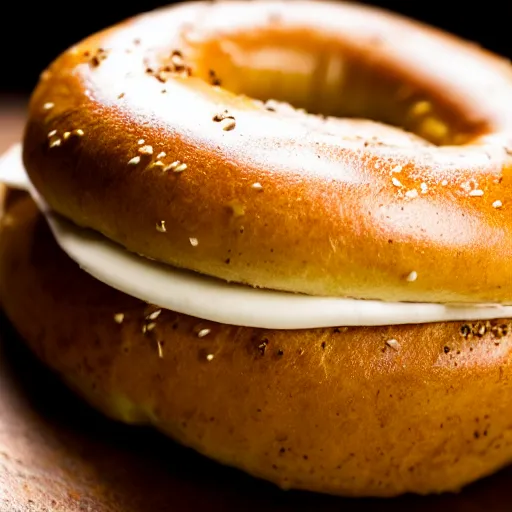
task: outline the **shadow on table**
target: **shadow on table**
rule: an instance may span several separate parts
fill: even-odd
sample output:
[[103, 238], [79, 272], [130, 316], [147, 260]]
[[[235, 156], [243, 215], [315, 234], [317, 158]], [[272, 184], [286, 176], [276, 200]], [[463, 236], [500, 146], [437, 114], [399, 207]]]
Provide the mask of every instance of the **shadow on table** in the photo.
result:
[[491, 511], [508, 510], [512, 501], [512, 468], [479, 482], [457, 495], [446, 495], [423, 498], [409, 496], [397, 499], [379, 500], [352, 500], [301, 492], [284, 492], [267, 483], [252, 478], [238, 471], [215, 463], [149, 429], [121, 425], [105, 419], [80, 401], [33, 357], [21, 343], [4, 317], [0, 316], [2, 339], [0, 346], [0, 497], [8, 491], [4, 502], [13, 510], [53, 510], [63, 506], [66, 510], [145, 512], [149, 510], [298, 511], [363, 511], [376, 510], [380, 512], [408, 510], [423, 511]]

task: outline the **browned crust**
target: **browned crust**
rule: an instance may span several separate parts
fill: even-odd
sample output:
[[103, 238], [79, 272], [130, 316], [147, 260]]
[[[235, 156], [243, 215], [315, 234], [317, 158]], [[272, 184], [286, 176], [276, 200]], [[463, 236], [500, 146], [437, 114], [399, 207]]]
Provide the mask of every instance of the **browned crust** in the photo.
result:
[[[80, 224], [94, 228], [136, 252], [197, 271], [258, 286], [319, 294], [330, 294], [389, 300], [512, 302], [512, 218], [509, 213], [512, 186], [504, 144], [508, 144], [512, 115], [511, 66], [470, 44], [403, 18], [351, 4], [298, 3], [192, 3], [144, 15], [87, 39], [58, 58], [45, 73], [32, 98], [24, 145], [24, 161], [33, 183], [54, 209]], [[232, 39], [247, 49], [264, 36], [267, 43], [329, 55], [344, 55], [353, 71], [379, 100], [373, 107], [378, 115], [397, 116], [423, 98], [433, 102], [440, 118], [473, 140], [486, 136], [487, 145], [444, 148], [421, 145], [375, 124], [359, 140], [346, 137], [330, 137], [298, 115], [291, 120], [246, 98], [231, 94], [183, 71], [160, 73], [161, 58], [177, 48], [194, 53], [199, 74], [218, 49], [212, 42]], [[163, 163], [184, 162], [188, 169], [178, 174], [150, 166], [164, 150]], [[236, 118], [236, 128], [227, 132], [212, 117], [225, 108]], [[188, 21], [203, 42], [185, 44], [181, 31]], [[223, 79], [235, 90], [238, 75], [227, 72]], [[139, 154], [139, 138], [153, 150], [153, 155]], [[370, 133], [396, 141], [396, 145], [372, 141]], [[405, 83], [409, 89], [403, 104], [397, 98]], [[392, 171], [399, 165], [403, 168], [397, 184]], [[190, 49], [195, 46], [206, 51], [201, 58]], [[390, 112], [380, 112], [387, 102], [394, 105]], [[127, 163], [138, 155], [142, 161], [135, 166]], [[228, 19], [230, 30], [215, 26]], [[406, 279], [413, 271], [419, 276], [413, 283]], [[375, 91], [367, 84], [388, 84]], [[407, 197], [406, 192], [415, 189], [419, 197]], [[155, 229], [164, 220], [166, 233]]]
[[[12, 202], [3, 220], [0, 239], [0, 294], [7, 314], [34, 352], [101, 411], [122, 421], [151, 424], [181, 442], [221, 462], [230, 464], [283, 486], [349, 495], [396, 495], [407, 491], [421, 493], [453, 490], [500, 467], [512, 458], [511, 410], [512, 401], [510, 320], [464, 326], [458, 323], [372, 328], [328, 329], [297, 331], [270, 331], [209, 323], [165, 310], [154, 320], [146, 318], [156, 310], [89, 277], [59, 250], [31, 200], [25, 197]], [[114, 320], [119, 312], [125, 314], [122, 324]], [[203, 329], [211, 329], [204, 337], [197, 334]]]

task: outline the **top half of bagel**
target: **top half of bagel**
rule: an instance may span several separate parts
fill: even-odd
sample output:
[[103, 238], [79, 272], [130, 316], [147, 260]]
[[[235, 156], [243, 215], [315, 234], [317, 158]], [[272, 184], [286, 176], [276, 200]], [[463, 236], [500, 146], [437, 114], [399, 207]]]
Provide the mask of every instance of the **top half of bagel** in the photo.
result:
[[[249, 285], [319, 295], [334, 295], [368, 299], [433, 302], [512, 302], [512, 218], [509, 213], [512, 184], [508, 146], [512, 135], [512, 71], [508, 62], [458, 38], [381, 10], [347, 2], [189, 2], [136, 17], [88, 38], [65, 52], [44, 72], [33, 95], [24, 141], [24, 161], [32, 182], [52, 208], [78, 224], [97, 230], [130, 250], [170, 264]], [[283, 100], [306, 110], [297, 109], [269, 99]]]

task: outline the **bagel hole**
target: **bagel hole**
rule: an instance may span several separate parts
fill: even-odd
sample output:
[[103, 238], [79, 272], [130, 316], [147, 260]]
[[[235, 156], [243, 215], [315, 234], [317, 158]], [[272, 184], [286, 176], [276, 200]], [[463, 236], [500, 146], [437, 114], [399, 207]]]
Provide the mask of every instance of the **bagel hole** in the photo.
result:
[[[471, 120], [469, 115], [451, 101], [440, 88], [420, 82], [413, 70], [404, 69], [388, 55], [386, 60], [381, 52], [374, 55], [357, 48], [356, 45], [342, 39], [326, 38], [307, 32], [270, 30], [212, 38], [191, 48], [193, 74], [214, 85], [218, 85], [234, 94], [246, 96], [263, 101], [274, 100], [287, 103], [311, 114], [341, 118], [353, 118], [369, 120], [396, 127], [416, 135], [435, 145], [463, 145], [487, 131], [485, 123]], [[381, 41], [375, 40], [374, 44], [377, 51]]]

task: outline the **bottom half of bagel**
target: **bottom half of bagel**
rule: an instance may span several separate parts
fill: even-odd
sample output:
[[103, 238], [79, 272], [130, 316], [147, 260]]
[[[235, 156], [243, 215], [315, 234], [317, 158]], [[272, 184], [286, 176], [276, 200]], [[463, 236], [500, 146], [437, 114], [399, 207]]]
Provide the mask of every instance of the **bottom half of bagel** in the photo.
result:
[[246, 328], [213, 323], [151, 306], [108, 287], [85, 273], [59, 249], [32, 200], [25, 193], [7, 194], [0, 234], [0, 291], [5, 313], [35, 354], [92, 404], [110, 417], [129, 423], [151, 424], [176, 440], [220, 462], [234, 466], [284, 487], [354, 496], [392, 496], [407, 492], [424, 493], [451, 491], [492, 472], [512, 460], [512, 416], [511, 321], [505, 320], [464, 324], [460, 322], [384, 327], [353, 327], [287, 331]]

